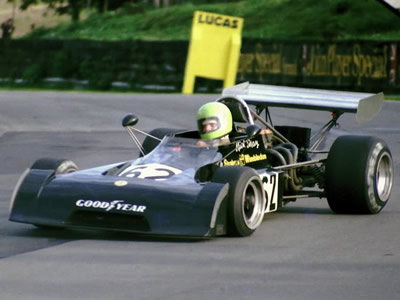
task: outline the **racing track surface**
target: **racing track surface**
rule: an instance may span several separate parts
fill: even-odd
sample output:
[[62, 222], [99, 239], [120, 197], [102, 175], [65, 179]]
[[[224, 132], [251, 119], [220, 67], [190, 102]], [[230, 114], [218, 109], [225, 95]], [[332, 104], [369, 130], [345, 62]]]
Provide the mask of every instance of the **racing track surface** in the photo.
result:
[[[389, 203], [380, 214], [371, 216], [334, 215], [324, 199], [304, 199], [289, 205], [279, 213], [268, 215], [255, 234], [247, 238], [184, 239], [138, 236], [133, 234], [96, 231], [47, 230], [8, 221], [8, 208], [11, 194], [20, 174], [38, 158], [47, 156], [72, 159], [82, 168], [120, 161], [136, 157], [138, 152], [121, 125], [121, 119], [126, 113], [133, 112], [140, 117], [139, 128], [149, 130], [155, 127], [191, 128], [195, 127], [195, 113], [201, 104], [214, 99], [216, 95], [152, 95], [39, 92], [14, 92], [0, 91], [0, 299], [252, 299], [396, 299], [400, 293], [400, 195], [397, 186], [399, 175], [400, 131], [399, 127], [400, 103], [386, 102], [380, 115], [374, 120], [362, 126], [356, 125], [354, 115], [344, 115], [340, 120], [341, 127], [333, 131], [334, 136], [352, 132], [356, 133], [381, 136], [387, 141], [392, 151], [395, 168], [395, 186]], [[287, 124], [316, 127], [329, 119], [329, 113], [274, 109], [272, 113], [274, 124]]]

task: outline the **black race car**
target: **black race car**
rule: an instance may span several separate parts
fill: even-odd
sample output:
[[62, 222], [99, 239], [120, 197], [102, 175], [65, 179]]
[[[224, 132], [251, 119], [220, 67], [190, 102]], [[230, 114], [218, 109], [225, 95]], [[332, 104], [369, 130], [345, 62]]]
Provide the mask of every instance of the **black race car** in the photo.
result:
[[[232, 113], [234, 125], [227, 144], [220, 145], [212, 141], [200, 140], [198, 130], [184, 130], [161, 128], [145, 133], [134, 127], [139, 119], [130, 113], [121, 121], [141, 151], [140, 157], [136, 159], [79, 171], [76, 165], [69, 160], [39, 159], [21, 177], [14, 191], [11, 202], [10, 220], [39, 226], [95, 228], [153, 234], [196, 236], [247, 236], [253, 233], [262, 222], [265, 213], [275, 212], [287, 204], [299, 198], [316, 197], [327, 198], [330, 207], [335, 213], [356, 214], [376, 214], [387, 204], [391, 192], [393, 177], [393, 167], [391, 154], [386, 143], [379, 138], [368, 136], [339, 136], [328, 150], [323, 152], [319, 148], [341, 115], [346, 112], [355, 113], [358, 121], [363, 122], [372, 118], [378, 113], [383, 102], [383, 94], [373, 94], [342, 92], [271, 86], [244, 83], [224, 90], [223, 95], [216, 100], [225, 104]], [[331, 111], [333, 117], [312, 137], [310, 128], [291, 126], [273, 126], [269, 110], [272, 106]], [[136, 131], [147, 135], [142, 144], [136, 136]]]

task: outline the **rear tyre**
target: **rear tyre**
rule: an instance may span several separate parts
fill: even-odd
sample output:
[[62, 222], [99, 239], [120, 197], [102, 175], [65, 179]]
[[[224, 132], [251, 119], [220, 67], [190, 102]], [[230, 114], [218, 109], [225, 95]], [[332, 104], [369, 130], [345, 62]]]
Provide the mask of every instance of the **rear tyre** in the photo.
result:
[[[160, 141], [151, 137], [152, 136], [153, 136], [157, 138], [162, 139], [166, 136], [175, 134], [183, 131], [182, 129], [162, 128], [156, 128], [149, 132], [149, 135], [152, 135], [150, 136], [146, 136], [142, 144], [145, 154], [146, 154], [150, 153], [153, 149], [157, 147], [160, 142]], [[142, 155], [143, 154], [139, 155], [142, 156]]]
[[70, 173], [74, 172], [78, 170], [78, 168], [76, 164], [70, 160], [64, 159], [42, 158], [34, 162], [30, 169], [49, 170], [54, 170], [55, 174], [56, 175]]
[[229, 183], [228, 202], [228, 229], [227, 231], [229, 236], [240, 236], [242, 237], [251, 235], [261, 224], [264, 216], [266, 201], [263, 192], [261, 180], [257, 172], [253, 169], [248, 167], [232, 166], [228, 166], [217, 169], [212, 181], [220, 183]]
[[329, 206], [335, 213], [352, 214], [375, 214], [382, 210], [387, 203], [389, 199], [391, 192], [393, 180], [393, 166], [391, 153], [386, 143], [382, 140], [376, 137], [364, 136], [341, 136], [335, 140], [328, 155], [326, 166], [326, 193]]

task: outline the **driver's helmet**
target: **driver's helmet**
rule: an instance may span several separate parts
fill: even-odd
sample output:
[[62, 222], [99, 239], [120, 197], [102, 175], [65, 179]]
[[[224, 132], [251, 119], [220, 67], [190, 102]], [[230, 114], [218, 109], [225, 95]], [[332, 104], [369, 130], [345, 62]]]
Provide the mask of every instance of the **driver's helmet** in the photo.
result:
[[202, 139], [210, 140], [220, 138], [228, 134], [232, 131], [232, 115], [228, 107], [222, 103], [218, 102], [213, 102], [202, 105], [199, 109], [197, 115], [197, 120], [199, 132]]

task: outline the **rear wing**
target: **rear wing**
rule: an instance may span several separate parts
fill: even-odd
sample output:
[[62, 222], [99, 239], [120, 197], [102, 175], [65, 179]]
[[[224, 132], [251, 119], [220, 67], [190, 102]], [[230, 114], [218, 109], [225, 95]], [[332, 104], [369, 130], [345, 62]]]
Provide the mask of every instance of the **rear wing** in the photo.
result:
[[328, 111], [338, 113], [345, 113], [343, 112], [355, 113], [357, 122], [362, 123], [366, 122], [374, 118], [380, 111], [384, 101], [382, 92], [377, 94], [336, 91], [315, 89], [300, 88], [255, 84], [251, 84], [246, 82], [224, 89], [222, 98], [235, 97], [242, 100], [248, 104], [257, 106], [282, 107]]

